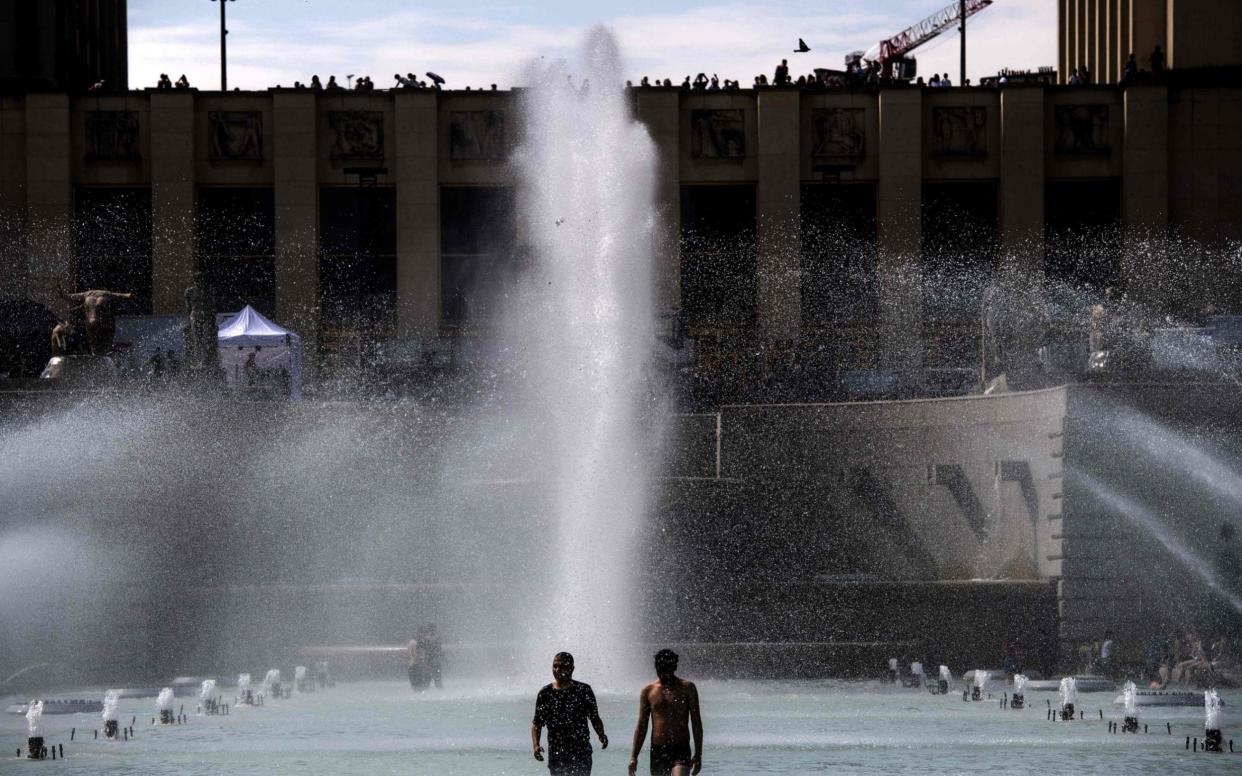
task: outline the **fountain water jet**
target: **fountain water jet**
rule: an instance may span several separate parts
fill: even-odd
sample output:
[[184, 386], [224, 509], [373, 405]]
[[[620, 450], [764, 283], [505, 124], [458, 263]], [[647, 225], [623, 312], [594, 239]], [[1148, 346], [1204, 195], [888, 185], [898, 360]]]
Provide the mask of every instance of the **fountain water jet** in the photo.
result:
[[207, 679], [202, 682], [200, 693], [200, 702], [203, 714], [214, 714], [218, 713], [219, 707], [219, 698], [216, 679]]
[[1216, 689], [1210, 689], [1204, 692], [1205, 704], [1205, 729], [1204, 750], [1211, 752], [1222, 752], [1221, 711], [1221, 701]]
[[101, 714], [104, 725], [104, 735], [106, 739], [116, 739], [119, 734], [118, 717], [118, 708], [120, 692], [117, 690], [108, 690], [105, 694], [103, 701], [103, 708]]
[[945, 665], [940, 665], [938, 671], [939, 674], [938, 687], [939, 694], [947, 694], [952, 680], [952, 675], [950, 669]]
[[543, 438], [530, 438], [526, 458], [542, 462], [553, 485], [549, 540], [550, 572], [529, 619], [544, 652], [536, 662], [543, 665], [551, 650], [570, 649], [615, 672], [630, 660], [625, 646], [634, 642], [634, 546], [648, 500], [640, 416], [654, 331], [652, 271], [654, 231], [654, 146], [644, 126], [635, 121], [622, 83], [624, 70], [614, 36], [604, 28], [595, 28], [576, 57], [547, 66], [532, 64], [526, 80], [531, 88], [524, 101], [525, 142], [516, 155], [522, 190], [519, 229], [532, 241], [534, 263], [523, 270], [521, 301], [511, 312], [512, 347], [527, 379], [524, 400], [533, 417], [545, 419]]
[[976, 669], [974, 673], [974, 682], [971, 694], [971, 700], [980, 702], [983, 698], [987, 683], [990, 678], [989, 672], [981, 669]]
[[1059, 690], [1059, 695], [1061, 707], [1060, 714], [1062, 721], [1068, 721], [1074, 719], [1076, 705], [1078, 700], [1078, 691], [1075, 677], [1066, 677], [1061, 679]]
[[32, 700], [29, 704], [26, 715], [28, 730], [27, 746], [29, 759], [44, 759], [44, 739], [41, 733], [41, 720], [43, 712], [43, 702], [38, 700]]
[[1211, 589], [1222, 596], [1238, 613], [1242, 613], [1242, 599], [1232, 593], [1209, 564], [1171, 535], [1162, 525], [1154, 513], [1136, 500], [1128, 498], [1094, 477], [1081, 471], [1075, 471], [1074, 475], [1084, 483], [1094, 496], [1105, 503], [1116, 513], [1126, 518], [1129, 522], [1140, 527], [1157, 540], [1177, 559]]
[[174, 690], [170, 687], [165, 687], [158, 693], [156, 704], [159, 716], [159, 720], [160, 724], [172, 724], [174, 720], [173, 708], [174, 702]]
[[282, 697], [282, 688], [281, 673], [279, 669], [272, 668], [267, 672], [263, 681], [262, 690], [264, 696], [274, 695], [277, 698]]
[[1138, 733], [1138, 718], [1137, 687], [1133, 681], [1127, 681], [1123, 687], [1122, 695], [1123, 701], [1123, 712], [1124, 716], [1122, 728], [1123, 732]]
[[1011, 709], [1021, 709], [1025, 707], [1025, 691], [1028, 681], [1028, 677], [1023, 674], [1015, 674], [1013, 678], [1013, 694], [1008, 704]]
[[247, 705], [254, 705], [254, 698], [251, 675], [248, 673], [240, 673], [237, 681], [238, 693], [238, 702]]

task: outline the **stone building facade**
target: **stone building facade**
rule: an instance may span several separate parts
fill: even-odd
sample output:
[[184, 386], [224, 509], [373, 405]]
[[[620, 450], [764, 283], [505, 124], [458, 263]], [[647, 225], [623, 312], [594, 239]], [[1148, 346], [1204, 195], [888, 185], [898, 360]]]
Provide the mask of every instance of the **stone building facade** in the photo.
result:
[[1187, 69], [1242, 65], [1242, 49], [1237, 45], [1242, 33], [1242, 18], [1237, 13], [1237, 4], [1229, 0], [1057, 0], [1058, 36], [1058, 71], [1061, 83], [1065, 83], [1072, 69], [1086, 65], [1095, 83], [1117, 83], [1121, 78], [1129, 54], [1134, 53], [1138, 69], [1151, 69], [1151, 53], [1159, 46], [1167, 68]]
[[[977, 301], [956, 312], [939, 313], [925, 280], [945, 264], [969, 276], [1013, 269], [1099, 286], [1120, 282], [1160, 295], [1159, 277], [1144, 277], [1144, 266], [1120, 260], [1130, 244], [1174, 233], [1213, 245], [1242, 237], [1242, 86], [1131, 86], [841, 90], [764, 89], [729, 93], [650, 88], [632, 89], [634, 112], [657, 144], [657, 207], [666, 237], [657, 249], [658, 310], [689, 310], [692, 329], [744, 329], [767, 340], [789, 340], [821, 328], [875, 343], [871, 359], [881, 368], [900, 368], [939, 363], [927, 341], [941, 324], [977, 331]], [[110, 94], [31, 93], [0, 98], [0, 224], [5, 232], [3, 293], [51, 300], [56, 284], [126, 286], [144, 297], [146, 313], [179, 314], [196, 262], [216, 274], [224, 300], [247, 301], [314, 340], [359, 326], [388, 341], [431, 342], [469, 320], [482, 323], [485, 291], [523, 249], [512, 219], [515, 179], [509, 159], [519, 135], [520, 92], [405, 90], [370, 92], [273, 89], [265, 92], [146, 91]], [[1057, 229], [1112, 233], [1114, 255], [1065, 262], [1053, 256]], [[375, 321], [346, 321], [359, 297], [375, 302]]]

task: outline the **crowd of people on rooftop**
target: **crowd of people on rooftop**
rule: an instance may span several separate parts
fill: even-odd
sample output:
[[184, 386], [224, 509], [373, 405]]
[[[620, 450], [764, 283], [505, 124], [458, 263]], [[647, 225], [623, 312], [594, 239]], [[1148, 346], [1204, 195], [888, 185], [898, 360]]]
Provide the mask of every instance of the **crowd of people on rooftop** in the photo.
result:
[[[793, 87], [807, 89], [835, 89], [875, 86], [896, 82], [876, 64], [859, 61], [848, 64], [845, 70], [818, 68], [812, 72], [793, 76], [787, 59], [781, 59], [770, 79], [765, 73], [754, 76], [751, 87], [757, 89], [773, 87]], [[741, 81], [701, 72], [694, 76], [686, 75], [676, 87], [673, 79], [642, 76], [637, 88], [678, 88], [685, 91], [738, 91], [742, 89]], [[1130, 54], [1120, 74], [1119, 84], [1159, 82], [1166, 74], [1164, 54], [1158, 44], [1148, 58], [1150, 70], [1140, 70], [1135, 54]], [[377, 88], [369, 75], [347, 76], [349, 84], [343, 87], [332, 74], [325, 85], [316, 73], [308, 83], [294, 81], [292, 89], [316, 91], [373, 91]], [[392, 89], [441, 89], [446, 83], [445, 79], [429, 71], [424, 79], [411, 72], [404, 75], [395, 72]], [[983, 79], [984, 86], [1002, 86], [1021, 76], [1051, 76], [1051, 68], [1042, 68], [1038, 74], [1021, 71], [1003, 71], [996, 77]], [[930, 88], [947, 88], [955, 85], [948, 73], [933, 73], [929, 79], [919, 76], [910, 83], [916, 86]], [[1071, 69], [1066, 80], [1069, 86], [1085, 86], [1093, 83], [1092, 72], [1083, 64]], [[189, 89], [191, 84], [184, 73], [174, 84], [167, 74], [161, 74], [156, 86], [158, 90]], [[104, 81], [99, 81], [89, 91], [104, 91]], [[972, 87], [971, 79], [967, 78], [959, 85]], [[627, 89], [637, 86], [631, 81], [625, 81]], [[493, 83], [489, 89], [495, 91], [499, 87]]]

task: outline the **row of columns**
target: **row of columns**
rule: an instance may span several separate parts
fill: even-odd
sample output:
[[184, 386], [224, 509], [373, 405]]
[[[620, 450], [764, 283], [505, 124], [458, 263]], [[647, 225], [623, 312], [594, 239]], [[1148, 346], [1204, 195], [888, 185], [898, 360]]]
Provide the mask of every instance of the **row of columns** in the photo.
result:
[[[889, 368], [916, 367], [921, 357], [921, 195], [923, 183], [923, 101], [920, 89], [892, 89], [879, 92], [876, 280], [883, 351]], [[396, 187], [398, 318], [401, 337], [424, 339], [437, 337], [440, 321], [438, 98], [436, 92], [397, 92], [395, 99], [391, 170]], [[769, 90], [757, 95], [758, 325], [771, 338], [795, 338], [801, 327], [800, 281], [802, 160], [800, 94], [794, 90]], [[276, 253], [275, 259], [277, 318], [313, 339], [317, 327], [319, 151], [315, 94], [275, 92], [272, 111]], [[193, 93], [150, 94], [150, 165], [153, 217], [153, 308], [158, 315], [183, 312], [183, 289], [191, 282], [196, 244], [195, 117]], [[70, 103], [66, 95], [28, 95], [25, 113], [26, 208], [32, 273], [31, 292], [50, 299], [56, 282], [71, 275], [73, 214]], [[1039, 272], [1043, 255], [1045, 152], [1045, 90], [1038, 88], [1008, 88], [1000, 91], [1000, 231], [1003, 260], [1011, 269]], [[1167, 94], [1160, 86], [1125, 90], [1123, 216], [1131, 242], [1162, 234], [1168, 225]], [[687, 181], [682, 169], [680, 96], [677, 92], [643, 91], [636, 94], [636, 112], [655, 142], [658, 163], [655, 202], [667, 225], [657, 250], [657, 309], [672, 310], [680, 303], [679, 221], [681, 185]]]
[[1071, 72], [1079, 66], [1088, 66], [1094, 83], [1117, 83], [1130, 53], [1134, 53], [1141, 69], [1148, 68], [1147, 58], [1157, 44], [1168, 54], [1167, 35], [1168, 0], [1057, 0], [1058, 24], [1058, 78], [1061, 84], [1067, 83]]

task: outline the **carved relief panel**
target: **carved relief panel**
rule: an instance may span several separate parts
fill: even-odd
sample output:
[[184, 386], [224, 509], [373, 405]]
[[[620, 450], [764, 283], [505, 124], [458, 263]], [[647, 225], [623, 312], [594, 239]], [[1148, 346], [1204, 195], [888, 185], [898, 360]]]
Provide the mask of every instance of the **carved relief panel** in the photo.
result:
[[335, 160], [382, 160], [384, 156], [384, 114], [379, 111], [331, 111], [328, 116], [333, 138], [331, 149], [331, 158]]
[[818, 157], [837, 156], [859, 157], [865, 155], [866, 145], [866, 134], [864, 122], [864, 108], [829, 108], [827, 109], [813, 109], [812, 114], [813, 142], [812, 155]]
[[451, 111], [449, 118], [449, 142], [450, 160], [503, 161], [507, 154], [505, 134], [505, 119], [504, 112], [500, 110], [481, 110], [477, 111]]
[[87, 160], [137, 160], [140, 156], [139, 122], [137, 113], [133, 111], [88, 111], [86, 118]]
[[745, 138], [744, 111], [740, 109], [697, 109], [691, 111], [691, 154], [693, 158], [704, 159], [739, 159], [745, 157]]
[[1105, 104], [1091, 104], [1089, 105], [1057, 105], [1054, 110], [1055, 132], [1055, 153], [1065, 155], [1106, 155], [1110, 152], [1109, 139], [1109, 106]]
[[935, 154], [954, 156], [981, 156], [987, 154], [987, 110], [985, 106], [935, 107], [932, 114], [934, 137], [933, 150]]
[[214, 160], [262, 160], [262, 113], [258, 111], [213, 111], [208, 113], [209, 127], [210, 149], [209, 157]]

